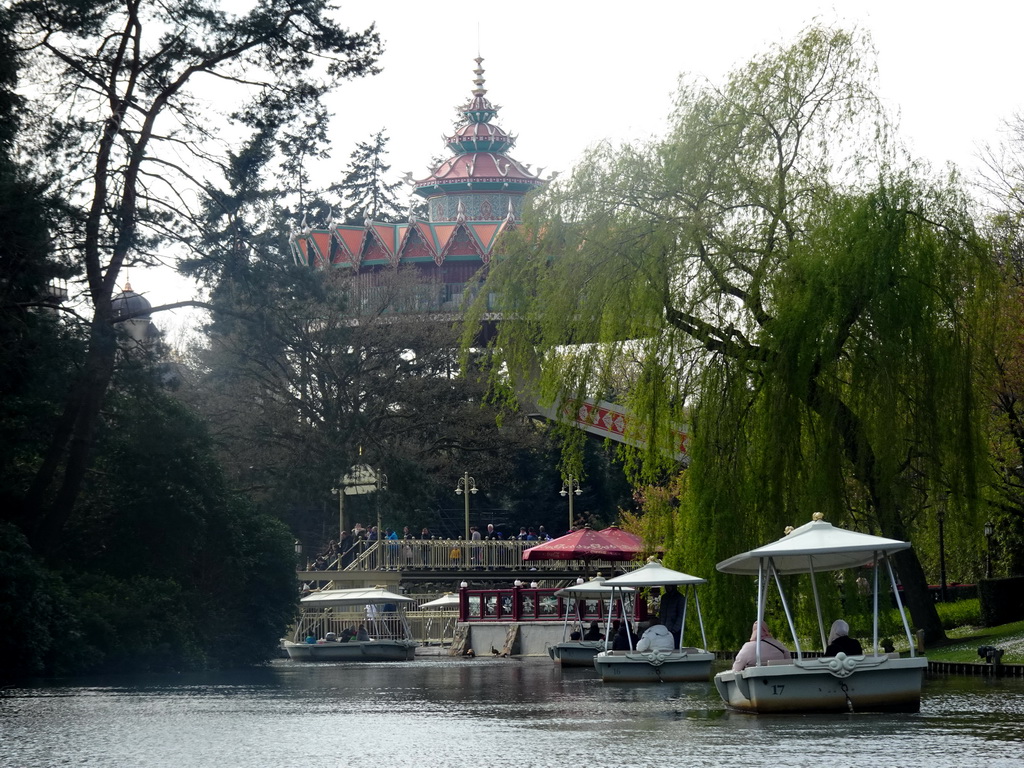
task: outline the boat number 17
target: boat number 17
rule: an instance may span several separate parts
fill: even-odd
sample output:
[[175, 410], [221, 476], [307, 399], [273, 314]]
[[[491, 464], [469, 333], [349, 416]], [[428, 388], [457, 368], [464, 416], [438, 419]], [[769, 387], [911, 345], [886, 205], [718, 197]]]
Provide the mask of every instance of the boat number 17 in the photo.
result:
[[772, 695], [781, 695], [784, 689], [785, 685], [772, 685]]

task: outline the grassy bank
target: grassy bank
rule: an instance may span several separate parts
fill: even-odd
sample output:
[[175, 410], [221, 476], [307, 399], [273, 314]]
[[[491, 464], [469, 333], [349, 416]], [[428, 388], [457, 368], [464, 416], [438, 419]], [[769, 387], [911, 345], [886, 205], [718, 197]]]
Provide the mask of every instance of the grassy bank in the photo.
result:
[[982, 627], [968, 625], [947, 629], [949, 643], [925, 649], [928, 659], [937, 661], [982, 662], [977, 652], [978, 647], [985, 645], [994, 646], [1005, 651], [1002, 659], [1003, 663], [1024, 663], [1024, 621], [992, 627]]

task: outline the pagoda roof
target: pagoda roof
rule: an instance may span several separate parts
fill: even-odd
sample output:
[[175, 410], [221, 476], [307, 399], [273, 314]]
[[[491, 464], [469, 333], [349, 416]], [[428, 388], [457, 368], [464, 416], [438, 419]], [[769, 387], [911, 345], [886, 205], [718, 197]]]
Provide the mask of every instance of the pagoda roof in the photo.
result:
[[478, 258], [484, 263], [489, 262], [494, 247], [501, 233], [508, 230], [515, 222], [507, 218], [499, 221], [431, 222], [417, 220], [410, 223], [394, 224], [371, 222], [364, 226], [338, 225], [327, 228], [312, 229], [297, 238], [298, 252], [305, 264], [320, 267], [329, 265], [358, 267], [375, 263], [407, 264], [429, 260], [441, 265], [446, 259]]
[[511, 190], [523, 193], [546, 183], [527, 168], [507, 155], [490, 152], [466, 152], [445, 160], [431, 176], [416, 183], [416, 193], [425, 197], [435, 196], [443, 191], [447, 193], [466, 190], [484, 191], [489, 190]]

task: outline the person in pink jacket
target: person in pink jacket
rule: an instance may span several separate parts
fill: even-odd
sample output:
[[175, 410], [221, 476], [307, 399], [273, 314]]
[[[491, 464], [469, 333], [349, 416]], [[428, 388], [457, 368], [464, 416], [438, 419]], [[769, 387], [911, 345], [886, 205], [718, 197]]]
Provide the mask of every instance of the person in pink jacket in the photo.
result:
[[752, 628], [752, 633], [749, 641], [744, 644], [736, 655], [732, 668], [735, 672], [757, 664], [757, 640], [760, 635], [760, 657], [762, 664], [770, 660], [789, 660], [791, 656], [790, 652], [785, 646], [773, 637], [764, 622], [755, 622]]

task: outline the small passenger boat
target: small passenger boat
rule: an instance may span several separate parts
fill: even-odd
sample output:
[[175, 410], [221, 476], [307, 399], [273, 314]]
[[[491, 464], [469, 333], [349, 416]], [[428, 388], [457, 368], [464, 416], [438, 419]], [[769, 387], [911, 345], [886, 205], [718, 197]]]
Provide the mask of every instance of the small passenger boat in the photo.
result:
[[[644, 652], [638, 651], [633, 635], [627, 630], [630, 650], [610, 650], [611, 640], [606, 641], [605, 649], [594, 656], [593, 664], [605, 682], [688, 682], [709, 680], [714, 654], [706, 650], [707, 642], [696, 587], [707, 580], [667, 568], [657, 561], [653, 561], [633, 571], [607, 580], [603, 584], [614, 589], [620, 604], [624, 606], [625, 589], [674, 585], [682, 587], [683, 615], [680, 641], [672, 651], [655, 650]], [[682, 646], [682, 641], [686, 634], [686, 620], [692, 596], [701, 634], [701, 647]], [[623, 616], [632, 615], [623, 608]], [[610, 618], [607, 628], [610, 635]]]
[[[759, 636], [756, 649], [757, 664], [739, 671], [727, 670], [715, 675], [715, 685], [729, 709], [752, 713], [770, 713], [918, 711], [927, 659], [915, 656], [914, 645], [901, 602], [889, 556], [910, 547], [910, 543], [837, 528], [823, 520], [821, 513], [815, 513], [811, 522], [793, 530], [775, 542], [722, 561], [716, 566], [721, 572], [754, 575], [758, 577], [757, 622], [763, 621], [769, 583], [774, 579], [793, 638], [798, 637], [780, 577], [793, 574], [809, 574], [815, 603], [822, 646], [826, 647], [825, 630], [815, 576], [819, 572], [873, 565], [873, 634], [871, 651], [865, 655], [805, 658], [798, 638], [795, 659], [762, 661]], [[879, 650], [879, 576], [885, 568], [909, 643], [909, 658]]]
[[[548, 652], [553, 661], [564, 667], [586, 667], [593, 668], [595, 655], [605, 647], [605, 640], [568, 640], [570, 626], [577, 626], [581, 633], [585, 618], [585, 611], [581, 611], [581, 605], [588, 600], [596, 600], [606, 604], [607, 608], [599, 615], [603, 622], [612, 611], [615, 588], [606, 585], [606, 578], [599, 576], [592, 580], [567, 587], [555, 592], [555, 596], [566, 600], [566, 607], [562, 642], [549, 647]], [[627, 587], [621, 591], [631, 593], [633, 589]]]
[[[401, 661], [413, 659], [417, 642], [412, 639], [411, 629], [405, 614], [405, 606], [415, 601], [411, 598], [391, 592], [381, 587], [348, 589], [331, 589], [313, 593], [300, 600], [301, 611], [292, 640], [283, 642], [284, 648], [290, 659], [300, 661]], [[358, 640], [359, 627], [364, 629], [369, 639]]]

